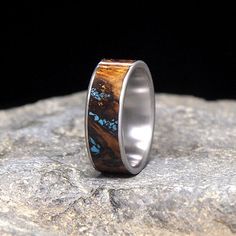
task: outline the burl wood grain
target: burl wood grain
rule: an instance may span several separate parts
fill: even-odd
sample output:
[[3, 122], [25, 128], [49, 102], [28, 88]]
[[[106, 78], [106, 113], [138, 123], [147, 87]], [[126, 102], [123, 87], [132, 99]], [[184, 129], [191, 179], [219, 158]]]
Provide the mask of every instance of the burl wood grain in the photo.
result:
[[111, 172], [128, 173], [122, 162], [118, 142], [118, 126], [119, 104], [119, 99], [123, 81], [130, 67], [134, 61], [120, 60], [103, 60], [98, 66], [96, 70], [94, 80], [92, 85], [88, 109], [88, 133], [90, 154], [97, 170], [104, 172]]

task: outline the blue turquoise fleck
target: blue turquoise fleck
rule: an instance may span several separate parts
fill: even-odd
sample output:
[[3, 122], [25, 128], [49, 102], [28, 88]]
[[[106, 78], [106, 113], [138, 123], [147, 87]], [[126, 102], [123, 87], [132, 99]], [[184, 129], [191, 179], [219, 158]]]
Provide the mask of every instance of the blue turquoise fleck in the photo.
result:
[[92, 88], [91, 91], [91, 96], [95, 98], [96, 100], [101, 101], [103, 99], [109, 98], [111, 95], [109, 94], [107, 94], [103, 92], [98, 92], [96, 88]]
[[100, 125], [106, 128], [110, 131], [114, 133], [115, 132], [117, 131], [118, 123], [118, 121], [114, 119], [110, 120], [110, 121], [106, 119], [102, 118], [101, 118], [96, 114], [90, 111], [89, 114], [92, 118], [93, 116], [93, 120], [97, 122]]
[[89, 137], [89, 140], [92, 145], [90, 148], [90, 150], [92, 153], [96, 155], [100, 153], [101, 151], [101, 146], [95, 142], [95, 140], [91, 137]]

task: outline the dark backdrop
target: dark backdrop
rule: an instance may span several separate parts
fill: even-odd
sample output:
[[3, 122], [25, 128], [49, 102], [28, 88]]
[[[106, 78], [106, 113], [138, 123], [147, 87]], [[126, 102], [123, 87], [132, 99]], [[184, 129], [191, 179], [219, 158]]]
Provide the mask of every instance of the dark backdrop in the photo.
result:
[[196, 95], [207, 99], [236, 98], [235, 47], [235, 21], [233, 7], [225, 4], [218, 5], [200, 6], [196, 3], [175, 3], [157, 4], [157, 6], [148, 6], [147, 2], [140, 3], [131, 10], [126, 4], [115, 2], [108, 4], [103, 3], [102, 10], [89, 1], [90, 6], [85, 8], [78, 4], [67, 4], [42, 6], [39, 2], [32, 1], [33, 3], [21, 3], [17, 5], [12, 5], [2, 8], [1, 33], [1, 55], [3, 59], [0, 75], [0, 108], [11, 107], [35, 101], [42, 98], [73, 93], [87, 88], [92, 71], [101, 58], [142, 59], [148, 64], [152, 73], [156, 91], [160, 92]]

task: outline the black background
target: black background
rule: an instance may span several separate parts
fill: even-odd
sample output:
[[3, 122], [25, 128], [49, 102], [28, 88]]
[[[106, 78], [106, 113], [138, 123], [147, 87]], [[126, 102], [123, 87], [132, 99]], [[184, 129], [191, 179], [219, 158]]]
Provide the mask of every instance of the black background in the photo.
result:
[[234, 7], [226, 4], [222, 5], [210, 4], [201, 6], [194, 2], [188, 3], [169, 3], [150, 6], [147, 2], [137, 3], [131, 8], [121, 2], [100, 3], [100, 8], [92, 2], [88, 2], [90, 6], [85, 7], [78, 4], [42, 5], [38, 2], [32, 1], [33, 3], [21, 3], [17, 5], [12, 5], [2, 8], [1, 33], [1, 54], [3, 61], [0, 74], [0, 108], [6, 108], [36, 101], [43, 98], [67, 94], [86, 89], [91, 75], [97, 63], [103, 58], [134, 59], [142, 59], [148, 64], [152, 73], [156, 92], [162, 92], [182, 94], [190, 94], [212, 100], [224, 98], [236, 99], [235, 42], [235, 26]]

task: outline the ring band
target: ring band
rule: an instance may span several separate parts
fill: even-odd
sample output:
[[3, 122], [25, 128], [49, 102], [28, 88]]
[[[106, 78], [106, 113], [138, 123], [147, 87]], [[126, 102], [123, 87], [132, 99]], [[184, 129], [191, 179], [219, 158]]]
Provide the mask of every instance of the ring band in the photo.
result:
[[102, 60], [97, 66], [92, 76], [88, 90], [85, 115], [85, 135], [89, 158], [96, 170], [103, 172], [138, 174], [146, 165], [151, 147], [153, 136], [155, 117], [155, 94], [151, 75], [147, 65], [143, 61], [123, 60]]

